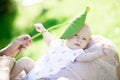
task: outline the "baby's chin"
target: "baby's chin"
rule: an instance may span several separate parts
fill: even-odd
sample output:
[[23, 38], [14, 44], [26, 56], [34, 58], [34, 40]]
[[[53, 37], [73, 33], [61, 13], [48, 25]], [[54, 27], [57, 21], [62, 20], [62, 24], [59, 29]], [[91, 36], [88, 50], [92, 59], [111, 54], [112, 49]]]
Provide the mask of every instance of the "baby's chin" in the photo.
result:
[[81, 47], [79, 46], [73, 46], [68, 48], [75, 49], [81, 49]]

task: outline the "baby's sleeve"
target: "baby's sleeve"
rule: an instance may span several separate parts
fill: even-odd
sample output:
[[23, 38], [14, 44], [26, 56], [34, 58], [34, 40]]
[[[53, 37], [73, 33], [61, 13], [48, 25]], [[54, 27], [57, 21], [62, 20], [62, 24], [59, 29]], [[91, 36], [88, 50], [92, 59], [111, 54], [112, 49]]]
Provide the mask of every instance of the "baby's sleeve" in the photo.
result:
[[84, 50], [83, 49], [79, 49], [74, 52], [72, 53], [74, 54], [69, 54], [69, 57], [73, 63], [79, 55], [84, 54]]
[[50, 47], [54, 47], [60, 45], [62, 41], [63, 40], [58, 39], [53, 39], [50, 43], [49, 45]]

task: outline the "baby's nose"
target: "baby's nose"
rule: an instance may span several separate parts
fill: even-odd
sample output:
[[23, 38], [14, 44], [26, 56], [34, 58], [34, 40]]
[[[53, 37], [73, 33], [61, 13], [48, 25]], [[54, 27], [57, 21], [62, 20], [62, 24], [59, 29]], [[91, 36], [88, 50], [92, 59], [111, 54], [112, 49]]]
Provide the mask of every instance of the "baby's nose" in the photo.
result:
[[81, 43], [82, 40], [81, 39], [77, 39], [79, 40], [77, 41]]

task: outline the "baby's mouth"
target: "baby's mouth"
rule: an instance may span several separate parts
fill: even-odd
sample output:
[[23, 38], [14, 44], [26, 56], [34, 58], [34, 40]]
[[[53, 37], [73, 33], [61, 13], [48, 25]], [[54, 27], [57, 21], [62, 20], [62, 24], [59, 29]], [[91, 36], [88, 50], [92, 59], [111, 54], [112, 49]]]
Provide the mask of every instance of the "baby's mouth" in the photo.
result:
[[75, 44], [76, 46], [80, 46], [80, 44], [76, 43]]

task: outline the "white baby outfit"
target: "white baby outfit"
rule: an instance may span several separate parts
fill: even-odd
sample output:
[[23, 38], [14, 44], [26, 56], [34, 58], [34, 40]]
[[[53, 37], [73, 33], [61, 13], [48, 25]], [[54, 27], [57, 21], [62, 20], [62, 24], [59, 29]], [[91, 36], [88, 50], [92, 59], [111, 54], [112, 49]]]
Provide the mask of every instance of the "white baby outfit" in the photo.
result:
[[44, 56], [36, 62], [35, 67], [25, 76], [23, 80], [36, 80], [40, 78], [48, 78], [52, 75], [55, 75], [56, 74], [62, 69], [69, 65], [69, 64], [74, 62], [77, 56], [85, 52], [84, 51], [83, 49], [71, 49], [67, 47], [67, 46], [63, 44], [62, 40], [58, 39], [51, 41], [50, 46], [50, 48]]

